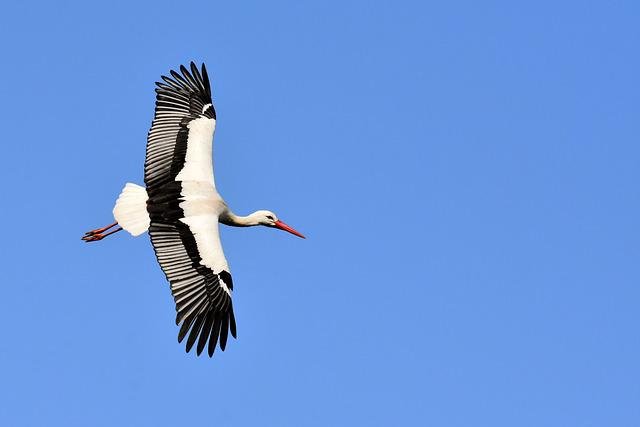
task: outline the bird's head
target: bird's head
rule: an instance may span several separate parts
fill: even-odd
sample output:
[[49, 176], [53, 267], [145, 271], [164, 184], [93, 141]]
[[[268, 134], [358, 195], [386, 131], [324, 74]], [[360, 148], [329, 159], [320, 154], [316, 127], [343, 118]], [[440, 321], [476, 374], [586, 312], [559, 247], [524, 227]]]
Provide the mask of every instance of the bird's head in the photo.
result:
[[266, 210], [260, 210], [253, 213], [252, 215], [258, 224], [269, 227], [279, 228], [280, 229], [288, 232], [302, 238], [306, 238], [302, 234], [292, 228], [280, 220], [278, 218], [276, 214], [270, 211]]

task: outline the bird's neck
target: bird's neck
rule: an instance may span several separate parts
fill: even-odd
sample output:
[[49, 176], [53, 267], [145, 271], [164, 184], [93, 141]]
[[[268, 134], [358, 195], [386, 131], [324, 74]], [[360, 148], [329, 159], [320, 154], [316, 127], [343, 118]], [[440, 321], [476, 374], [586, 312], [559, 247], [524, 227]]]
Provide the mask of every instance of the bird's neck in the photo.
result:
[[240, 227], [246, 227], [259, 225], [259, 223], [255, 217], [255, 213], [251, 214], [247, 216], [239, 216], [234, 214], [229, 209], [221, 214], [218, 221], [226, 225]]

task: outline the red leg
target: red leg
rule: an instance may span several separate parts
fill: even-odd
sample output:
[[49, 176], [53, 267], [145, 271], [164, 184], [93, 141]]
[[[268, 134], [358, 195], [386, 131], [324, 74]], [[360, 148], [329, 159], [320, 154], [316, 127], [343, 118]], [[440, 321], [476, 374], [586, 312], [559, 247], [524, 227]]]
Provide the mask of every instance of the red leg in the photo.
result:
[[117, 222], [115, 222], [107, 226], [89, 231], [85, 233], [85, 236], [91, 236], [91, 235], [103, 233], [105, 231], [117, 225]]
[[[106, 230], [118, 224], [116, 222], [108, 227], [101, 229], [94, 230], [85, 234], [82, 238], [85, 242], [92, 242], [101, 240], [106, 237], [117, 232], [122, 230], [121, 226], [114, 230], [104, 234], [101, 233]], [[95, 232], [99, 230], [100, 232]]]

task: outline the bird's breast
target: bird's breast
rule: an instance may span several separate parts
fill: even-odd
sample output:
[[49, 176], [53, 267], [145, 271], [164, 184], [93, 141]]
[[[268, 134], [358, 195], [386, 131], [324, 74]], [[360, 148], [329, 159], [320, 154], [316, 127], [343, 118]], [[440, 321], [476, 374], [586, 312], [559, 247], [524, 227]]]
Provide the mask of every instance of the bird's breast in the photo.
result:
[[219, 216], [226, 208], [224, 201], [211, 183], [199, 181], [182, 181], [181, 201], [180, 205], [186, 217], [190, 216], [211, 215]]

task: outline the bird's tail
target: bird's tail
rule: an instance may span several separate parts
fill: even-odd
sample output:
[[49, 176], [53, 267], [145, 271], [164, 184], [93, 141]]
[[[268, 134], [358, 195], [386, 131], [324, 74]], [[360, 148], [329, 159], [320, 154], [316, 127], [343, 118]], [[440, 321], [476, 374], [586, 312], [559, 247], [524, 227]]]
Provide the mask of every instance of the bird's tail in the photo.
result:
[[148, 230], [150, 223], [150, 219], [147, 210], [147, 204], [148, 196], [145, 188], [132, 183], [127, 183], [118, 198], [114, 207], [113, 212], [114, 217], [119, 225], [133, 236], [137, 236]]

